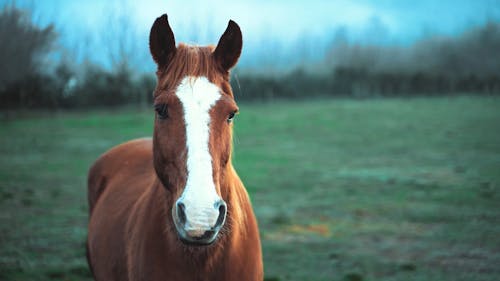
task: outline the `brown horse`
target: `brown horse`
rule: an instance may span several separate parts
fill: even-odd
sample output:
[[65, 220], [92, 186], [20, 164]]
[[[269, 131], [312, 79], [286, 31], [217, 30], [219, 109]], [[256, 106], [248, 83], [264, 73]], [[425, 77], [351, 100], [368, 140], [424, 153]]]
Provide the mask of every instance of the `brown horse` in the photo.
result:
[[113, 148], [101, 156], [90, 169], [88, 181], [88, 195], [90, 214], [87, 250], [88, 262], [96, 280], [148, 280], [263, 280], [263, 271], [261, 248], [257, 224], [248, 195], [231, 162], [232, 136], [232, 121], [238, 110], [229, 82], [229, 71], [236, 63], [241, 53], [242, 43], [241, 31], [235, 22], [230, 21], [217, 46], [198, 47], [181, 44], [177, 47], [166, 14], [155, 20], [150, 33], [149, 42], [151, 54], [157, 65], [157, 84], [154, 94], [154, 108], [156, 112], [153, 138], [133, 140]]

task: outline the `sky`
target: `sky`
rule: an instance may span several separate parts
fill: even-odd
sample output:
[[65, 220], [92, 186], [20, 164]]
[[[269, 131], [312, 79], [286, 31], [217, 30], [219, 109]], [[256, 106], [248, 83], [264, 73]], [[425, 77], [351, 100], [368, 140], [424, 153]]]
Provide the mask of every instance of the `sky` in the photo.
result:
[[[111, 53], [117, 53], [116, 41], [126, 42], [139, 67], [149, 68], [151, 64], [147, 47], [149, 30], [155, 18], [166, 12], [177, 41], [198, 44], [216, 44], [231, 18], [241, 26], [244, 38], [244, 49], [240, 64], [254, 67], [262, 61], [273, 61], [278, 64], [305, 59], [321, 59], [336, 35], [340, 34], [350, 42], [365, 44], [392, 45], [409, 45], [422, 38], [429, 35], [455, 36], [472, 27], [484, 24], [488, 21], [500, 21], [500, 0], [422, 0], [418, 1], [412, 0], [282, 0], [224, 1], [220, 0], [206, 1], [185, 0], [177, 1], [155, 0], [134, 1], [130, 0], [112, 1], [88, 0], [84, 1], [70, 0], [16, 0], [18, 6], [30, 8], [35, 21], [42, 26], [53, 22], [60, 36], [60, 45], [72, 50], [70, 54], [81, 61], [83, 57], [109, 64]], [[0, 0], [4, 4], [12, 1]]]

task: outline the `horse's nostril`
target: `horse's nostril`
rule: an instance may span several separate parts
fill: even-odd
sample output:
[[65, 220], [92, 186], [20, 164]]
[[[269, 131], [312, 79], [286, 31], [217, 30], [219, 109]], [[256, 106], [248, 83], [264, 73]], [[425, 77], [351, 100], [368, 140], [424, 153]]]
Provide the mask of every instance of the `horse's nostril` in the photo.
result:
[[227, 207], [225, 202], [221, 200], [216, 203], [215, 207], [218, 208], [219, 212], [219, 215], [216, 222], [214, 226], [214, 228], [222, 226], [223, 222], [224, 223], [227, 211]]
[[186, 222], [185, 205], [181, 202], [177, 202], [177, 216], [181, 224], [185, 224]]

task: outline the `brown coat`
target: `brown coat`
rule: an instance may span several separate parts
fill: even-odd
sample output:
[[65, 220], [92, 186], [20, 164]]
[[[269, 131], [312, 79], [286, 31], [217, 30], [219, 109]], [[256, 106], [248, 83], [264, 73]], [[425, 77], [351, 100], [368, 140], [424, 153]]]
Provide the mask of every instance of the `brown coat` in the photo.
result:
[[103, 154], [89, 170], [89, 202], [91, 213], [89, 228], [88, 247], [90, 255], [90, 264], [96, 280], [143, 280], [147, 281], [162, 280], [263, 280], [262, 260], [258, 228], [247, 193], [234, 170], [228, 178], [224, 187], [226, 191], [224, 199], [228, 206], [229, 226], [216, 243], [205, 247], [189, 247], [182, 244], [176, 236], [169, 207], [173, 204], [171, 195], [160, 183], [153, 168], [152, 153], [152, 143], [150, 139], [139, 139], [122, 144]]

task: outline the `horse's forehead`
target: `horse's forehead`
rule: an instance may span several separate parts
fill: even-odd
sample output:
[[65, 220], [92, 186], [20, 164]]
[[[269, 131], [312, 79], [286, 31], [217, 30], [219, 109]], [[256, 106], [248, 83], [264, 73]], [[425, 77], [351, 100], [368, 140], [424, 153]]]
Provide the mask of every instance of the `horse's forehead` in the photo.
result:
[[215, 84], [211, 82], [205, 77], [186, 76], [186, 77], [182, 79], [175, 91], [175, 94], [181, 102], [183, 106], [185, 112], [190, 111], [200, 111], [205, 112], [209, 110], [222, 96], [220, 87]]

